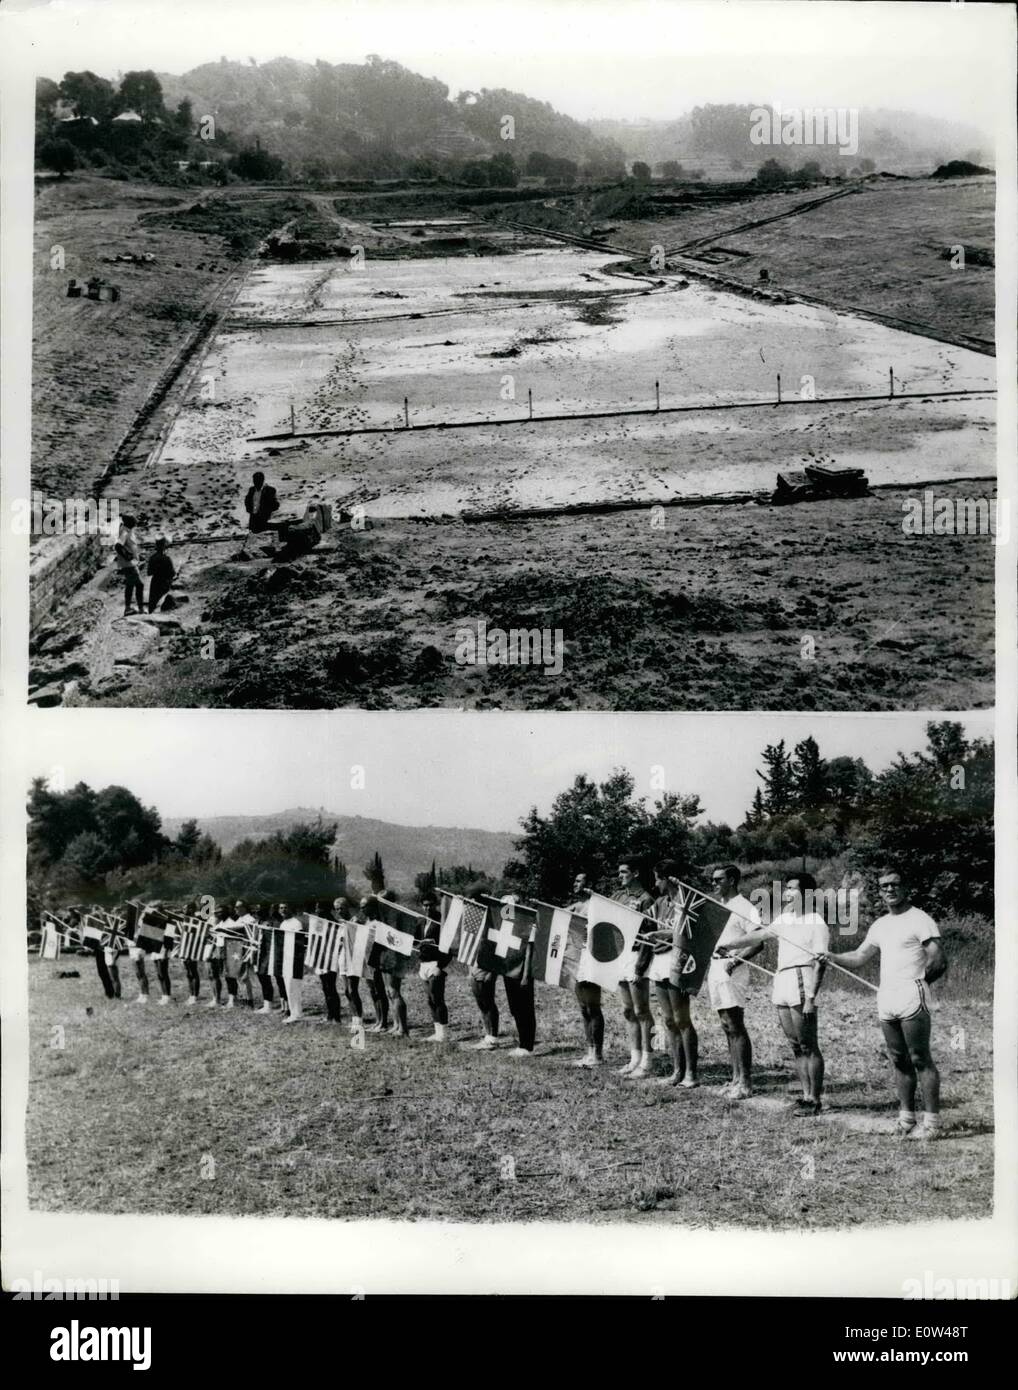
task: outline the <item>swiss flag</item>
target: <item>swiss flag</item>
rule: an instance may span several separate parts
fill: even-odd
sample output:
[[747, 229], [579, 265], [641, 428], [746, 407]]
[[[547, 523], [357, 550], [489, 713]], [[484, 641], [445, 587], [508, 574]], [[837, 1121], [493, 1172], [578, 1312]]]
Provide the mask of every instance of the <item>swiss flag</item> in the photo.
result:
[[488, 909], [486, 922], [483, 927], [475, 961], [479, 969], [501, 974], [511, 974], [522, 964], [538, 917], [535, 910], [516, 903], [506, 903], [484, 895], [481, 900]]

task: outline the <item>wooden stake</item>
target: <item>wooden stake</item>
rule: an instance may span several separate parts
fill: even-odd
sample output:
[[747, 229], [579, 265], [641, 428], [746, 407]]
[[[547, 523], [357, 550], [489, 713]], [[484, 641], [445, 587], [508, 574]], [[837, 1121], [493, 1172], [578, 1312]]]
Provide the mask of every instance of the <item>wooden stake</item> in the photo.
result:
[[780, 404], [782, 400], [781, 393], [781, 377], [779, 372], [777, 375], [777, 403]]
[[655, 381], [656, 406], [656, 410], [660, 410], [660, 396], [659, 381]]
[[408, 404], [408, 399], [406, 396], [404, 399], [404, 407], [405, 427], [409, 429]]
[[533, 415], [532, 389], [528, 389], [528, 409], [529, 417], [532, 421]]
[[290, 408], [291, 435], [295, 434], [295, 413], [293, 404], [291, 400]]
[[889, 370], [890, 392], [890, 397], [893, 398], [894, 394], [894, 379], [893, 366]]

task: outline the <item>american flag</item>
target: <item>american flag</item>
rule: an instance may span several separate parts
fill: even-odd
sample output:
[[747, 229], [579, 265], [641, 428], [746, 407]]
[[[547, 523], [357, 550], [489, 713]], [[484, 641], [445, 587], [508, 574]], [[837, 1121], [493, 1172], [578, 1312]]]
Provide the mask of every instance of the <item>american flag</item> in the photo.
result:
[[339, 972], [341, 968], [345, 934], [345, 924], [308, 914], [308, 944], [305, 959], [305, 966], [309, 969], [325, 973]]
[[184, 923], [178, 946], [178, 954], [181, 959], [191, 961], [206, 961], [210, 959], [214, 948], [214, 929], [212, 923], [195, 919]]
[[459, 945], [456, 959], [461, 963], [471, 966], [475, 963], [488, 913], [485, 907], [468, 899], [458, 899], [462, 904], [462, 913], [459, 930]]

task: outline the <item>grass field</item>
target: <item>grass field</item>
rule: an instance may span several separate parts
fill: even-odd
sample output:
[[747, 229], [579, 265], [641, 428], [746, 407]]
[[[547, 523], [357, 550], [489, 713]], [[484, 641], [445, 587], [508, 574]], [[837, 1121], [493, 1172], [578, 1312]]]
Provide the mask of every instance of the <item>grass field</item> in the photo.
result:
[[[30, 1203], [37, 1210], [467, 1220], [574, 1220], [811, 1229], [982, 1217], [990, 1213], [993, 1174], [991, 997], [954, 1000], [947, 988], [935, 1019], [935, 1052], [943, 1077], [945, 1138], [932, 1146], [900, 1142], [887, 1132], [896, 1111], [871, 997], [831, 988], [822, 1002], [820, 1032], [828, 1073], [826, 1117], [817, 1122], [789, 1115], [790, 1056], [777, 1030], [765, 982], [755, 989], [746, 1017], [754, 1040], [758, 1098], [738, 1105], [724, 1102], [717, 1087], [728, 1079], [722, 1035], [705, 999], [693, 1005], [701, 1042], [703, 1086], [689, 1092], [629, 1081], [614, 1072], [626, 1055], [618, 1000], [607, 996], [609, 1066], [594, 1074], [569, 1066], [581, 1051], [577, 1012], [570, 993], [538, 987], [538, 1051], [527, 1061], [510, 1058], [511, 1020], [504, 1009], [504, 1051], [485, 1055], [423, 1043], [431, 1030], [419, 980], [407, 980], [412, 1039], [368, 1036], [365, 1051], [352, 1050], [346, 1023], [324, 1027], [318, 982], [305, 981], [306, 1023], [284, 1027], [278, 1015], [184, 1009], [183, 969], [174, 962], [174, 1005], [147, 1005], [104, 1001], [90, 957], [66, 955], [59, 963], [29, 961], [31, 1064], [27, 1136]], [[453, 1040], [479, 1036], [465, 976], [453, 973], [448, 984]], [[127, 999], [134, 996], [132, 967], [120, 966]], [[61, 970], [81, 970], [80, 978], [58, 978]]]

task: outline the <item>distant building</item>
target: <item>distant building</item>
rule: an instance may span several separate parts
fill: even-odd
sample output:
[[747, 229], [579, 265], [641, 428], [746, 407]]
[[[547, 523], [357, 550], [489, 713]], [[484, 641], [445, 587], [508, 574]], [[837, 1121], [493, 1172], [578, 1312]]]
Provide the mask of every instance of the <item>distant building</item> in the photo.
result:
[[113, 123], [123, 124], [126, 123], [140, 123], [143, 119], [141, 115], [133, 110], [129, 109], [119, 114], [113, 118]]

